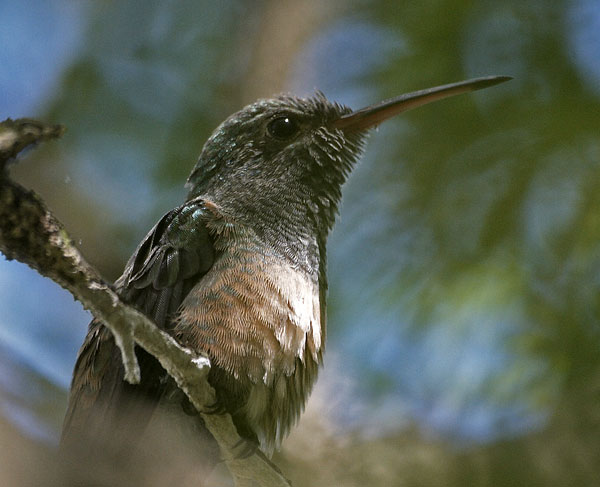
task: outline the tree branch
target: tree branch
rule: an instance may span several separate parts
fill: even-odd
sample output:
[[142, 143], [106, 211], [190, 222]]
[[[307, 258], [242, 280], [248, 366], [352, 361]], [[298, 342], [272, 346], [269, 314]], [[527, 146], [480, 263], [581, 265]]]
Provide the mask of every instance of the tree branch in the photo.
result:
[[[48, 125], [31, 119], [7, 120], [0, 124], [0, 250], [8, 260], [15, 259], [28, 265], [66, 289], [110, 329], [121, 352], [125, 370], [125, 380], [137, 384], [140, 379], [140, 370], [134, 350], [135, 343], [157, 358], [166, 371], [171, 375], [199, 412], [215, 402], [215, 392], [207, 381], [210, 364], [208, 359], [180, 346], [171, 336], [161, 330], [142, 313], [124, 303], [116, 293], [85, 260], [75, 246], [61, 223], [52, 214], [38, 195], [9, 179], [7, 165], [25, 148], [46, 140], [58, 138], [65, 132], [61, 125]], [[207, 427], [218, 443], [224, 458], [238, 486], [252, 485], [285, 487], [290, 485], [275, 466], [261, 454], [254, 454], [247, 458], [237, 460], [234, 450], [241, 440], [229, 414], [202, 414]]]

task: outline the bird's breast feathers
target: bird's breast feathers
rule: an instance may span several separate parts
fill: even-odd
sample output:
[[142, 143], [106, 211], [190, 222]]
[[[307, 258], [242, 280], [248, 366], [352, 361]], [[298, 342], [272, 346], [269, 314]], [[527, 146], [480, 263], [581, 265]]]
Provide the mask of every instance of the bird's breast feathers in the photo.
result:
[[324, 336], [324, 314], [321, 305], [318, 281], [272, 252], [250, 232], [238, 234], [226, 244], [210, 270], [191, 291], [182, 304], [174, 333], [187, 345], [208, 355], [213, 365], [222, 369], [238, 383], [247, 384], [241, 413], [254, 431], [263, 447], [267, 451], [278, 445], [300, 415], [315, 380], [322, 355]]

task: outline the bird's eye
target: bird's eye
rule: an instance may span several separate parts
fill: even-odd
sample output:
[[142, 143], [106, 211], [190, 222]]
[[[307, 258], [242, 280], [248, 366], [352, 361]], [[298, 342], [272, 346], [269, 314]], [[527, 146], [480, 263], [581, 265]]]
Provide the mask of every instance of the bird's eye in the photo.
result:
[[288, 116], [282, 116], [272, 120], [267, 127], [268, 134], [273, 137], [278, 139], [285, 140], [289, 139], [295, 136], [299, 132], [299, 127], [296, 121], [292, 118]]

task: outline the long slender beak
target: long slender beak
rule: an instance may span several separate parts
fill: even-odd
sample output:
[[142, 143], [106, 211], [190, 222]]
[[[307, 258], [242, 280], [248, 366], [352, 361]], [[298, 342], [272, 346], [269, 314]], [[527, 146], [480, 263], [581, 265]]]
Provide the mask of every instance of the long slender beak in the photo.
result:
[[387, 119], [405, 111], [442, 99], [460, 94], [487, 88], [512, 79], [508, 76], [487, 76], [444, 85], [417, 91], [395, 97], [350, 113], [333, 122], [332, 126], [346, 131], [365, 130], [379, 124]]

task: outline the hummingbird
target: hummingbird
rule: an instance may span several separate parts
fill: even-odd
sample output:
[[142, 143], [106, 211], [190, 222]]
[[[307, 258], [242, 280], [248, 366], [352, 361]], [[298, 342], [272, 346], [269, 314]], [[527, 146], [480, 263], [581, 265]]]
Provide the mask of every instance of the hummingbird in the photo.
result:
[[[447, 97], [486, 88], [511, 79], [505, 76], [488, 76], [409, 93], [355, 111], [327, 99], [321, 92], [306, 98], [282, 95], [252, 103], [226, 119], [207, 140], [186, 184], [188, 193], [184, 203], [165, 214], [139, 244], [114, 287], [118, 293], [186, 347], [211, 359], [208, 381], [215, 388], [217, 401], [212, 410], [229, 412], [241, 437], [269, 456], [278, 447], [301, 415], [322, 364], [326, 338], [326, 302], [327, 296], [326, 243], [338, 211], [344, 183], [361, 155], [370, 129], [401, 112]], [[201, 418], [155, 359], [140, 348], [136, 350], [141, 370], [141, 382], [135, 386], [124, 382], [120, 355], [110, 331], [96, 318], [91, 323], [75, 365], [62, 438], [63, 445], [89, 445], [105, 435], [124, 451], [136, 444], [161, 410], [186, 418], [195, 425], [183, 428], [202, 446], [211, 445], [206, 454], [219, 461], [214, 441], [203, 427]]]

